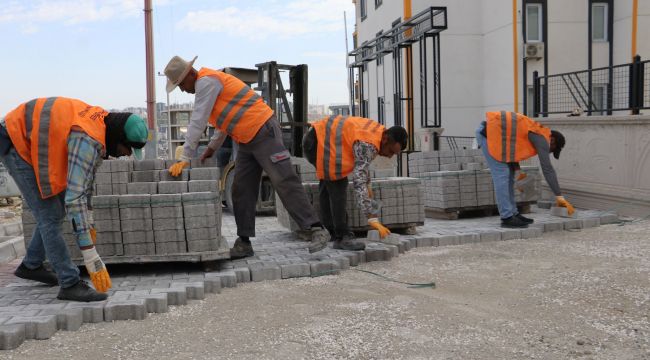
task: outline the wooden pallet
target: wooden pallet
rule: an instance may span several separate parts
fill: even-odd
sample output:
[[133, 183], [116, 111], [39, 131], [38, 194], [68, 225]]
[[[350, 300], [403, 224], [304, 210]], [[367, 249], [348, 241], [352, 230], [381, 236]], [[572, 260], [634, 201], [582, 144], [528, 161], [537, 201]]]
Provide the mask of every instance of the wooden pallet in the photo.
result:
[[[211, 262], [217, 260], [230, 259], [230, 253], [228, 248], [214, 251], [194, 252], [159, 255], [131, 255], [109, 256], [102, 256], [102, 261], [106, 264], [138, 264], [151, 263], [174, 262], [185, 262], [198, 263]], [[73, 261], [76, 265], [83, 265], [83, 259], [77, 258], [73, 259]]]
[[[498, 215], [498, 209], [496, 205], [487, 205], [483, 206], [479, 206], [458, 208], [449, 208], [445, 209], [437, 208], [425, 207], [425, 216], [429, 218], [448, 220], [456, 220], [460, 217], [482, 217]], [[536, 203], [536, 201], [530, 201], [524, 202], [517, 203], [518, 208], [520, 213], [525, 214], [530, 213], [531, 205]]]

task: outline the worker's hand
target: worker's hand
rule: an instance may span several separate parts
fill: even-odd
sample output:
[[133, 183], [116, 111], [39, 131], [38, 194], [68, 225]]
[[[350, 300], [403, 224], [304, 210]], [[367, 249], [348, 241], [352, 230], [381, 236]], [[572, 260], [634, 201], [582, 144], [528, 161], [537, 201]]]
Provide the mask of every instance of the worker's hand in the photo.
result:
[[97, 235], [96, 231], [94, 227], [91, 227], [91, 229], [89, 231], [91, 239], [91, 240], [94, 246], [96, 243]]
[[103, 293], [107, 292], [112, 286], [111, 280], [105, 265], [99, 256], [95, 248], [83, 250], [81, 251], [87, 271], [94, 286], [97, 291]]
[[368, 191], [368, 195], [371, 199], [374, 198], [374, 193], [370, 184], [368, 184], [367, 187]]
[[187, 167], [190, 165], [188, 161], [179, 161], [170, 166], [169, 171], [170, 174], [175, 177], [180, 175], [185, 167]]
[[389, 229], [379, 222], [378, 218], [372, 218], [368, 219], [368, 225], [370, 226], [379, 232], [380, 238], [383, 238], [382, 239], [391, 233]]
[[201, 164], [203, 164], [206, 159], [211, 158], [215, 151], [215, 150], [208, 147], [206, 149], [201, 156], [200, 159]]
[[562, 196], [557, 196], [556, 199], [556, 205], [559, 207], [563, 207], [567, 208], [567, 212], [569, 216], [572, 216], [575, 210], [573, 206]]

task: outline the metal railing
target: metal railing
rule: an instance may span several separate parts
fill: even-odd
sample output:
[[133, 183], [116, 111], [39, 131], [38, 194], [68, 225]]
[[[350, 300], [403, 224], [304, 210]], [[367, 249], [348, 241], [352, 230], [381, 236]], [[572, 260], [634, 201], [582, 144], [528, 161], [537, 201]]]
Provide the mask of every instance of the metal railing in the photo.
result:
[[439, 136], [439, 150], [467, 150], [472, 149], [474, 143], [475, 137], [467, 136]]
[[546, 116], [553, 114], [579, 113], [587, 115], [610, 115], [616, 111], [630, 111], [634, 114], [639, 114], [641, 109], [650, 109], [650, 60], [643, 61], [638, 54], [632, 63], [559, 74], [543, 76], [539, 76], [536, 70], [533, 74], [533, 117]]

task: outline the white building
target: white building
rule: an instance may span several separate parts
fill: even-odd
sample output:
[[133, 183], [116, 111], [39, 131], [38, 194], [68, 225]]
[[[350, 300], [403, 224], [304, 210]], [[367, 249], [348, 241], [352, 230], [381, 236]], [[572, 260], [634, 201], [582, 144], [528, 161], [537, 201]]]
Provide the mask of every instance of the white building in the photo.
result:
[[[446, 29], [440, 32], [440, 117], [444, 135], [459, 136], [471, 136], [487, 110], [512, 110], [532, 115], [533, 109], [532, 92], [533, 72], [537, 71], [540, 76], [571, 72], [632, 62], [633, 54], [639, 54], [644, 61], [650, 59], [650, 0], [435, 0], [354, 0], [356, 12], [355, 51], [365, 44], [377, 44], [372, 40], [390, 31], [398, 24], [431, 7], [446, 7]], [[375, 119], [381, 119], [388, 125], [394, 124], [395, 65], [393, 53], [387, 52], [378, 62], [376, 58], [358, 68], [363, 77], [357, 86], [362, 85], [363, 99], [360, 103], [363, 115]], [[401, 94], [409, 94], [408, 81], [413, 84], [410, 94], [414, 106], [409, 120], [408, 100], [402, 100], [402, 125], [415, 132], [421, 125], [423, 103], [420, 91], [420, 79], [430, 84], [434, 83], [430, 65], [426, 77], [420, 74], [421, 42], [415, 42], [403, 48], [412, 47], [412, 71], [408, 71], [407, 56], [402, 55], [399, 75], [403, 77]], [[592, 79], [592, 100], [600, 108], [607, 104], [607, 91], [619, 92], [615, 78], [624, 76], [617, 70], [628, 71], [627, 67], [613, 71], [611, 78], [606, 70], [597, 74], [597, 79]], [[427, 109], [428, 117], [432, 119], [436, 101], [429, 90]], [[431, 40], [428, 40], [426, 55], [427, 59], [435, 58]], [[649, 87], [650, 66], [645, 65], [645, 88]], [[549, 99], [548, 112], [553, 110], [553, 99]], [[636, 30], [633, 32], [633, 19], [636, 19]], [[650, 106], [650, 95], [644, 95], [648, 98], [646, 106]], [[555, 89], [548, 89], [551, 98]], [[563, 95], [571, 96], [566, 90]]]

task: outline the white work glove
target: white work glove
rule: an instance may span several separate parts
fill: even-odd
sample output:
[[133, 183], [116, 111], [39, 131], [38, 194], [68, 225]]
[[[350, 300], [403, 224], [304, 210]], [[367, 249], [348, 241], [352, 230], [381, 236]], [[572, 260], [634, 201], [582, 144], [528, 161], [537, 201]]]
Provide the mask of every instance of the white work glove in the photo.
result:
[[107, 292], [112, 286], [111, 280], [105, 265], [98, 254], [94, 246], [92, 249], [81, 250], [85, 266], [92, 282], [97, 291], [103, 293]]

